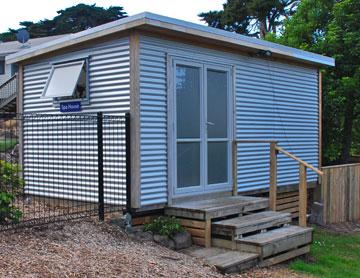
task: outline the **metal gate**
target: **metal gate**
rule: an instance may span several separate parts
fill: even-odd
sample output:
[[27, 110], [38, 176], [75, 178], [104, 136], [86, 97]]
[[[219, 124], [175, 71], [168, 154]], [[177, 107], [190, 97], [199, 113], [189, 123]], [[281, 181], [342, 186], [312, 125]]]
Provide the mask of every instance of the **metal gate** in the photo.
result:
[[60, 114], [56, 115], [42, 114], [0, 114], [0, 230], [12, 228], [33, 226], [47, 223], [91, 216], [98, 216], [100, 220], [104, 219], [106, 213], [121, 211], [126, 205], [128, 196], [130, 164], [130, 115], [118, 116], [98, 114]]

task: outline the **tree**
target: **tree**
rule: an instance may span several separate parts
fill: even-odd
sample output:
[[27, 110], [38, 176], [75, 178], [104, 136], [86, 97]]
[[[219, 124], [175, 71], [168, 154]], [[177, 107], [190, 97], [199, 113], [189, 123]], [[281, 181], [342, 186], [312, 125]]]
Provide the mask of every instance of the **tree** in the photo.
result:
[[285, 22], [284, 33], [278, 38], [274, 38], [277, 42], [334, 57], [336, 61], [336, 67], [323, 69], [324, 78], [323, 97], [324, 106], [323, 123], [323, 151], [325, 164], [336, 163], [347, 163], [351, 158], [351, 154], [360, 150], [359, 145], [355, 143], [360, 139], [360, 122], [357, 118], [360, 113], [360, 24], [360, 2], [356, 0], [344, 0], [340, 1], [332, 0], [303, 0], [294, 16]]
[[[31, 38], [35, 38], [69, 33], [74, 33], [116, 20], [121, 18], [126, 17], [126, 12], [124, 12], [122, 7], [114, 6], [110, 7], [107, 9], [95, 5], [78, 4], [78, 5], [58, 11], [57, 12], [58, 15], [51, 20], [45, 19], [35, 23], [30, 21], [26, 21], [20, 22], [21, 29], [26, 28], [29, 32]], [[0, 34], [0, 41], [6, 41], [15, 40], [16, 29], [8, 29], [10, 31]]]
[[337, 65], [333, 74], [336, 79], [337, 91], [344, 99], [344, 117], [342, 129], [342, 138], [341, 161], [345, 162], [349, 162], [352, 145], [352, 140], [354, 132], [359, 132], [354, 130], [354, 119], [360, 115], [360, 29], [360, 2], [357, 0], [344, 0], [334, 5], [333, 12], [333, 18], [330, 22], [328, 28], [328, 33], [325, 42], [325, 46], [329, 54], [335, 58]]
[[292, 15], [295, 11], [297, 6], [300, 1], [296, 0], [228, 0], [223, 6], [223, 11], [211, 11], [199, 14], [199, 16], [210, 26], [242, 34], [264, 38], [269, 33], [276, 33], [281, 25], [284, 19]]

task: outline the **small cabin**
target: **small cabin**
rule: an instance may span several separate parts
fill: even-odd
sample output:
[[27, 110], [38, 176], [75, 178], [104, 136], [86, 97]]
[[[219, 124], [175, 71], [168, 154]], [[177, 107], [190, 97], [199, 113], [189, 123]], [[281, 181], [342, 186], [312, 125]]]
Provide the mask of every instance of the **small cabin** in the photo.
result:
[[[8, 56], [6, 62], [18, 65], [20, 85], [18, 100], [18, 112], [24, 114], [76, 114], [101, 112], [105, 115], [123, 115], [130, 112], [131, 193], [128, 199], [133, 212], [164, 210], [167, 214], [203, 222], [192, 229], [202, 227], [206, 231], [197, 233], [197, 242], [207, 246], [211, 245], [211, 220], [268, 208], [269, 202], [266, 198], [242, 196], [270, 195], [270, 208], [276, 211], [276, 192], [288, 192], [316, 185], [321, 164], [321, 68], [335, 65], [334, 59], [316, 54], [213, 28], [145, 12], [74, 34], [67, 35]], [[44, 171], [26, 166], [37, 160], [38, 154], [29, 151], [38, 143], [25, 131], [22, 139], [24, 178], [29, 191], [44, 196], [64, 196], [64, 184], [74, 182], [66, 171], [59, 170], [67, 158], [56, 159], [44, 156], [38, 167], [47, 167], [47, 158], [57, 175], [52, 181]], [[47, 134], [46, 145], [53, 150], [59, 147], [57, 140]], [[303, 221], [306, 216], [306, 202], [296, 199], [303, 211], [297, 214]], [[86, 194], [90, 184], [82, 184], [82, 194]], [[124, 169], [124, 162], [119, 162], [115, 169]], [[87, 172], [75, 172], [70, 174], [87, 176]], [[81, 142], [73, 142], [74, 147], [81, 147]], [[117, 181], [112, 179], [112, 186], [117, 187]], [[288, 216], [281, 215], [283, 220], [287, 223]], [[114, 151], [113, 156], [123, 155]], [[65, 104], [72, 109], [63, 109]]]
[[[142, 210], [160, 208], [183, 199], [207, 196], [219, 196], [231, 194], [233, 190], [234, 168], [236, 168], [238, 194], [265, 192], [269, 189], [269, 145], [265, 140], [276, 140], [280, 146], [317, 168], [321, 162], [321, 121], [320, 68], [335, 65], [331, 58], [217, 29], [149, 13], [142, 13], [78, 33], [66, 35], [8, 56], [7, 63], [19, 65], [22, 83], [18, 112], [23, 113], [60, 114], [59, 103], [74, 100], [81, 101], [81, 111], [67, 113], [92, 113], [100, 111], [106, 114], [117, 115], [130, 112], [132, 127], [131, 151], [132, 155], [132, 208]], [[279, 187], [287, 187], [298, 184], [298, 166], [296, 162], [281, 156], [278, 160], [277, 182]], [[236, 167], [232, 156], [235, 138], [244, 142], [237, 144]], [[309, 172], [308, 183], [317, 182], [317, 174]]]

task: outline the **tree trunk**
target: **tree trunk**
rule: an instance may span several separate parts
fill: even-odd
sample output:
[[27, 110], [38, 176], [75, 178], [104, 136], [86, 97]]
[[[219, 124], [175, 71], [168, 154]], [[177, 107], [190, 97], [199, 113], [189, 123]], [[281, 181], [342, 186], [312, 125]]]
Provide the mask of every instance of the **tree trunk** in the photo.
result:
[[266, 18], [262, 19], [259, 20], [260, 26], [260, 38], [263, 39], [264, 39], [267, 33], [266, 20]]
[[354, 92], [351, 92], [348, 97], [346, 105], [344, 122], [343, 135], [342, 143], [341, 162], [344, 163], [348, 163], [350, 159], [350, 152], [352, 140], [353, 119], [354, 115], [354, 105], [355, 107], [354, 98]]

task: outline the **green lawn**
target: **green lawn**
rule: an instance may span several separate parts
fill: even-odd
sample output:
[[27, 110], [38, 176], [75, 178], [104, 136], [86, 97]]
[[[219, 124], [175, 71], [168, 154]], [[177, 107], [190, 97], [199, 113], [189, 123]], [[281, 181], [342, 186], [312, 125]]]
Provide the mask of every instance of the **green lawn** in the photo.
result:
[[311, 248], [311, 255], [314, 259], [314, 262], [307, 262], [303, 260], [298, 260], [290, 264], [290, 268], [296, 271], [319, 277], [339, 277], [343, 278], [360, 277], [360, 235], [337, 235], [317, 229], [314, 234], [314, 241]]
[[17, 139], [9, 139], [3, 140], [5, 139], [0, 139], [0, 152], [8, 151], [9, 150], [13, 148], [17, 143]]

